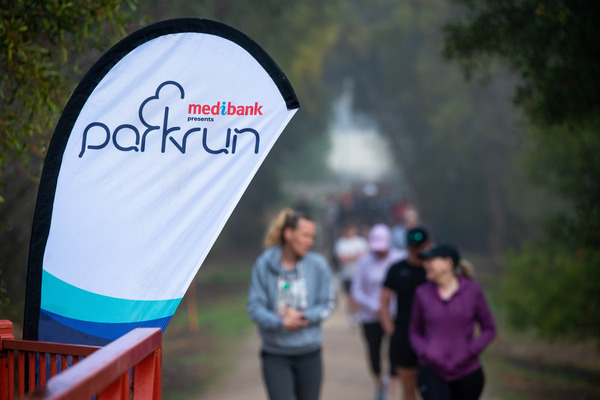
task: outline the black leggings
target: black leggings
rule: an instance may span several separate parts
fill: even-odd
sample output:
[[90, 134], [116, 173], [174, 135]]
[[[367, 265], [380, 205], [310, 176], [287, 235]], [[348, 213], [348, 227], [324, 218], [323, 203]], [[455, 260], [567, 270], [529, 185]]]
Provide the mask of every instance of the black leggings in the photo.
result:
[[318, 349], [317, 351], [304, 355], [285, 356], [266, 353], [261, 353], [262, 361], [263, 377], [267, 391], [270, 400], [319, 400], [322, 377], [322, 368], [321, 353]]
[[419, 389], [424, 400], [478, 400], [483, 390], [485, 379], [482, 368], [478, 369], [472, 373], [462, 378], [452, 381], [447, 381], [431, 370], [420, 365], [418, 375], [418, 379]]
[[[377, 375], [381, 375], [381, 352], [384, 333], [382, 326], [379, 322], [372, 323], [362, 323], [363, 332], [366, 342], [368, 351], [370, 367], [373, 374]], [[388, 352], [390, 371], [390, 376], [396, 376], [397, 374], [391, 358], [391, 352]]]

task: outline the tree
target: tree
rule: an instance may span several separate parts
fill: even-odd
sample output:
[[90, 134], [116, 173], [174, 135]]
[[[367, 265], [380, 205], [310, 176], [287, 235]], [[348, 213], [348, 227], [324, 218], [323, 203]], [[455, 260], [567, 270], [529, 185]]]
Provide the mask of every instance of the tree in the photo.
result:
[[[522, 107], [529, 120], [528, 137], [530, 144], [523, 154], [533, 181], [546, 189], [547, 203], [539, 205], [546, 210], [545, 237], [510, 256], [506, 288], [528, 287], [521, 297], [511, 296], [509, 312], [513, 322], [522, 317], [549, 335], [573, 335], [573, 327], [577, 328], [577, 337], [598, 337], [597, 321], [600, 317], [600, 293], [590, 287], [590, 282], [597, 282], [600, 248], [600, 159], [596, 156], [600, 151], [600, 94], [597, 89], [600, 84], [600, 67], [597, 61], [600, 51], [600, 6], [597, 2], [575, 1], [526, 0], [522, 1], [458, 0], [466, 9], [464, 18], [446, 27], [445, 55], [461, 64], [468, 78], [482, 72], [487, 74], [489, 65], [495, 60], [500, 60], [519, 76], [519, 83], [513, 97], [516, 104]], [[563, 301], [556, 303], [558, 308], [547, 307], [558, 293], [563, 294]], [[557, 266], [577, 272], [573, 274], [556, 274]], [[539, 273], [515, 273], [519, 269], [536, 269]], [[585, 301], [576, 301], [575, 290], [582, 293]], [[526, 294], [534, 290], [537, 296], [531, 297]], [[551, 322], [541, 323], [549, 318]]]
[[485, 69], [493, 59], [500, 59], [522, 78], [515, 93], [515, 101], [523, 107], [534, 122], [555, 125], [567, 122], [586, 120], [597, 114], [600, 103], [600, 93], [596, 90], [600, 77], [600, 67], [597, 62], [600, 56], [600, 28], [597, 23], [600, 12], [600, 4], [596, 2], [535, 0], [516, 1], [470, 0], [455, 0], [466, 7], [466, 14], [463, 20], [446, 26], [445, 55], [459, 62], [468, 76]]
[[508, 232], [518, 230], [519, 210], [511, 207], [508, 184], [519, 179], [512, 163], [517, 138], [513, 124], [519, 116], [506, 99], [507, 91], [513, 84], [511, 77], [506, 73], [486, 87], [465, 84], [457, 67], [444, 62], [440, 54], [441, 28], [451, 16], [457, 14], [457, 8], [445, 2], [428, 3], [425, 7], [422, 2], [370, 1], [349, 1], [351, 16], [346, 18], [342, 38], [332, 58], [331, 76], [353, 80], [355, 88], [355, 109], [374, 118], [382, 134], [388, 139], [401, 174], [405, 176], [426, 224], [430, 227], [437, 240], [450, 240], [471, 251], [500, 253], [516, 238]]
[[445, 47], [446, 56], [459, 61], [468, 76], [485, 69], [494, 58], [500, 59], [519, 75], [520, 82], [514, 95], [515, 102], [523, 108], [532, 125], [530, 138], [533, 144], [530, 162], [531, 169], [536, 178], [569, 203], [571, 215], [560, 217], [569, 227], [563, 230], [567, 237], [578, 237], [581, 245], [600, 248], [600, 162], [597, 156], [600, 144], [595, 138], [600, 127], [600, 94], [596, 88], [600, 83], [600, 67], [596, 61], [600, 55], [600, 28], [597, 23], [600, 16], [600, 3], [584, 1], [569, 2], [559, 1], [482, 1], [460, 0], [468, 9], [464, 20], [448, 26]]
[[[123, 11], [121, 0], [75, 1], [53, 0], [40, 2], [31, 0], [17, 1], [3, 0], [0, 10], [0, 67], [2, 71], [0, 78], [0, 107], [3, 111], [0, 117], [0, 180], [7, 163], [34, 180], [39, 176], [41, 161], [44, 157], [51, 133], [64, 105], [82, 73], [81, 66], [86, 64], [86, 60], [80, 56], [85, 51], [105, 48], [116, 37], [124, 37], [127, 12]], [[135, 0], [127, 3], [130, 9], [135, 7]], [[0, 194], [0, 202], [4, 199]]]

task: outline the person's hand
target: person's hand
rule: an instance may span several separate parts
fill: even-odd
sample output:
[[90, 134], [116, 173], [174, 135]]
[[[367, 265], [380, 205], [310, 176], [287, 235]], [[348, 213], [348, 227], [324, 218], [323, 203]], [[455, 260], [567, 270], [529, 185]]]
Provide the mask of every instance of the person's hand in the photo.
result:
[[391, 337], [393, 334], [395, 330], [394, 324], [389, 319], [383, 318], [381, 320], [381, 324], [384, 331], [384, 333], [387, 337]]
[[290, 330], [297, 330], [301, 328], [305, 327], [309, 325], [309, 321], [304, 318], [304, 313], [289, 307], [285, 309], [283, 317], [283, 328]]

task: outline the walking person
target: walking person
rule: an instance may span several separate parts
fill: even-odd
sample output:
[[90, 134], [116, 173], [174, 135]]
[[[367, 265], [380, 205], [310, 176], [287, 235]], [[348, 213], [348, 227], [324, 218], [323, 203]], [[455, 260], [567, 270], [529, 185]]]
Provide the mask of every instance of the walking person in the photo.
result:
[[389, 226], [382, 224], [376, 224], [370, 229], [368, 237], [370, 252], [360, 259], [357, 263], [352, 285], [351, 292], [354, 301], [360, 306], [359, 317], [361, 322], [363, 335], [367, 349], [370, 370], [374, 378], [376, 390], [375, 400], [385, 400], [388, 395], [394, 395], [397, 385], [396, 372], [390, 363], [389, 377], [383, 377], [381, 355], [384, 336], [383, 328], [380, 322], [381, 288], [389, 267], [393, 264], [406, 256], [406, 252], [391, 247]]
[[321, 322], [330, 316], [334, 308], [334, 288], [329, 267], [324, 257], [309, 250], [313, 246], [316, 229], [315, 224], [308, 216], [289, 209], [283, 209], [268, 230], [265, 239], [265, 249], [255, 262], [252, 273], [247, 306], [250, 318], [257, 324], [262, 341], [261, 349], [262, 371], [267, 393], [270, 400], [319, 400], [323, 372], [321, 352], [322, 333]]
[[391, 228], [392, 246], [404, 250], [407, 248], [406, 237], [408, 230], [418, 227], [420, 224], [419, 219], [419, 215], [415, 207], [411, 204], [407, 203], [402, 208], [396, 222]]
[[[476, 400], [480, 398], [485, 382], [484, 374], [478, 356], [495, 337], [496, 331], [493, 318], [480, 286], [472, 278], [472, 271], [462, 259], [457, 249], [453, 245], [441, 244], [433, 247], [421, 255], [424, 260], [424, 266], [428, 282], [418, 287], [415, 294], [409, 331], [410, 340], [419, 360], [418, 381], [423, 400]], [[475, 336], [475, 325], [478, 325], [479, 334]]]
[[[408, 257], [392, 265], [389, 270], [383, 285], [381, 297], [381, 322], [386, 334], [390, 338], [390, 350], [392, 363], [396, 370], [402, 384], [402, 400], [417, 400], [417, 371], [418, 361], [409, 339], [409, 327], [414, 293], [417, 287], [427, 281], [420, 253], [424, 252], [430, 244], [430, 238], [428, 233], [423, 227], [408, 229], [405, 241], [407, 245]], [[396, 316], [395, 321], [389, 311], [390, 304], [396, 296]]]
[[350, 291], [357, 261], [365, 255], [369, 249], [369, 245], [367, 241], [363, 236], [359, 235], [359, 228], [357, 224], [353, 222], [349, 222], [343, 227], [342, 234], [336, 241], [334, 247], [334, 255], [339, 264], [338, 279], [340, 283], [350, 324], [353, 327], [358, 325], [358, 307], [352, 298]]

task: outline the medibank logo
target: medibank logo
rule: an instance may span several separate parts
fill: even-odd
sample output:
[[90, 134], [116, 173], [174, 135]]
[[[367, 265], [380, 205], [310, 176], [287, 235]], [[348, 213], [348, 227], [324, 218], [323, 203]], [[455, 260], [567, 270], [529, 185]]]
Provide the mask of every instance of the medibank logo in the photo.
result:
[[258, 115], [262, 116], [262, 106], [255, 102], [254, 105], [236, 105], [230, 102], [221, 101], [213, 105], [205, 104], [189, 104], [188, 109], [188, 114], [207, 115], [232, 115], [247, 116]]

